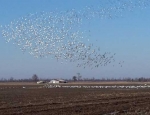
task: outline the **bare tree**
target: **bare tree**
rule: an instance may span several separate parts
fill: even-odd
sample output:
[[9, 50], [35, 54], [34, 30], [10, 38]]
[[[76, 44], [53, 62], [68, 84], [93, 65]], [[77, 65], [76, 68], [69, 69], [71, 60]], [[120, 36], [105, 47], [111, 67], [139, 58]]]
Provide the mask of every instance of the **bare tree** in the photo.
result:
[[81, 80], [82, 78], [81, 74], [79, 73], [77, 73], [78, 80]]
[[34, 82], [38, 81], [39, 78], [38, 77], [35, 73], [32, 77], [32, 79]]
[[77, 77], [76, 76], [72, 76], [74, 77], [72, 78], [74, 82], [77, 81]]
[[12, 77], [11, 76], [9, 80], [10, 82], [14, 81], [14, 78]]

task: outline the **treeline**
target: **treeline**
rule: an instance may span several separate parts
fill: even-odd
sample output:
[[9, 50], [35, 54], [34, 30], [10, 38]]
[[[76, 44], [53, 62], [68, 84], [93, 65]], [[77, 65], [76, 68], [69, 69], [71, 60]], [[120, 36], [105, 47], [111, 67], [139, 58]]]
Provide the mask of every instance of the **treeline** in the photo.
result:
[[[150, 78], [146, 78], [142, 77], [138, 78], [99, 78], [99, 79], [92, 77], [94, 78], [82, 78], [82, 76], [78, 75], [79, 76], [74, 76], [70, 79], [63, 79], [69, 82], [78, 82], [76, 81], [84, 82], [88, 81], [95, 82], [115, 82], [119, 81], [134, 82], [150, 82]], [[43, 81], [48, 82], [52, 80], [51, 78], [49, 79], [45, 79], [39, 78], [35, 73], [31, 78], [19, 79], [15, 79], [12, 77], [8, 79], [4, 78], [2, 78], [1, 77], [0, 82], [32, 82]]]
[[18, 79], [14, 79], [13, 77], [7, 78], [9, 79], [3, 78], [2, 79], [1, 77], [0, 82], [33, 82], [34, 81], [35, 82], [39, 80], [40, 80], [38, 76], [35, 74], [30, 78]]
[[95, 82], [99, 81], [103, 82], [107, 81], [105, 82], [110, 82], [108, 81], [112, 82], [115, 81], [113, 82], [117, 81], [121, 81], [134, 82], [150, 82], [150, 78], [147, 78], [142, 77], [138, 78], [102, 78], [98, 79], [92, 78], [86, 78], [78, 80], [76, 81], [94, 81], [92, 82], [96, 81]]

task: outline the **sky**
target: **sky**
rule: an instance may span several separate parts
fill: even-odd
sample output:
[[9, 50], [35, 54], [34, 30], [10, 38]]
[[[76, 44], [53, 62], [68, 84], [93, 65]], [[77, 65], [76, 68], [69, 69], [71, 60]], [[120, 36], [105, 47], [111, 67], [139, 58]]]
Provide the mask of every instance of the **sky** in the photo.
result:
[[[0, 32], [0, 78], [8, 78], [12, 77], [16, 79], [25, 78], [31, 78], [33, 74], [37, 74], [39, 78], [61, 78], [70, 79], [79, 72], [83, 78], [125, 78], [129, 77], [133, 78], [142, 77], [150, 77], [150, 71], [149, 73], [150, 63], [150, 45], [149, 47], [150, 39], [150, 17], [149, 13], [150, 9], [150, 6], [146, 4], [146, 8], [144, 7], [136, 7], [132, 9], [132, 11], [125, 9], [119, 14], [115, 11], [111, 12], [112, 18], [107, 18], [107, 17], [103, 19], [99, 18], [94, 18], [90, 20], [86, 20], [83, 16], [83, 24], [79, 30], [86, 31], [90, 31], [89, 41], [84, 41], [87, 43], [89, 42], [94, 44], [96, 46], [100, 47], [102, 52], [109, 52], [116, 53], [115, 58], [116, 62], [112, 65], [112, 64], [102, 67], [92, 69], [88, 68], [82, 68], [76, 67], [76, 63], [69, 62], [62, 64], [58, 61], [50, 57], [44, 58], [36, 58], [31, 55], [27, 52], [23, 52], [15, 45], [11, 41], [7, 44]], [[74, 9], [82, 12], [87, 6], [94, 7], [95, 10], [100, 8], [111, 7], [112, 3], [108, 1], [118, 1], [116, 0], [106, 0], [109, 2], [104, 2], [104, 0], [12, 0], [0, 0], [0, 25], [4, 26], [9, 24], [12, 20], [17, 20], [21, 17], [26, 16], [31, 13], [35, 14], [36, 13], [57, 11], [55, 12], [68, 11]], [[121, 61], [124, 61], [123, 65], [121, 68], [118, 63]], [[87, 35], [83, 36], [86, 40]], [[113, 5], [117, 5], [117, 3], [113, 3]], [[142, 0], [147, 1], [149, 0]], [[131, 0], [129, 1], [135, 1]]]

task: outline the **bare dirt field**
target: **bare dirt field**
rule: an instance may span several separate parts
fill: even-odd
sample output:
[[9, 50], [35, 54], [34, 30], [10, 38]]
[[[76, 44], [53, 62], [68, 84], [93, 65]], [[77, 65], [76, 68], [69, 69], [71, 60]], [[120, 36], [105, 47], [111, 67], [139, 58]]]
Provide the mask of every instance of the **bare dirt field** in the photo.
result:
[[[111, 89], [81, 88], [47, 88], [41, 87], [44, 85], [37, 85], [34, 83], [0, 83], [0, 115], [150, 115], [150, 88], [134, 89]], [[138, 85], [138, 83], [134, 83], [134, 85]], [[109, 85], [106, 83], [104, 83], [104, 85]], [[87, 83], [86, 85], [92, 85]], [[75, 83], [70, 84], [67, 85], [71, 85]], [[82, 84], [80, 83], [76, 83], [77, 84]], [[113, 85], [115, 84], [117, 83], [113, 83]], [[122, 85], [125, 83], [121, 83]], [[146, 83], [142, 83], [140, 84], [144, 84]], [[131, 84], [133, 83], [128, 83]]]

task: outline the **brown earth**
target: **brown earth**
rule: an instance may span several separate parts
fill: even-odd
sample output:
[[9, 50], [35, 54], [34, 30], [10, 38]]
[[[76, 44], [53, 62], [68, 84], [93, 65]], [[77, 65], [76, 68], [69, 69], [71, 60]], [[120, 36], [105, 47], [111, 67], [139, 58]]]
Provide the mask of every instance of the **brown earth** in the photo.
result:
[[[48, 89], [46, 88], [42, 88], [41, 85], [29, 84], [16, 85], [14, 84], [8, 84], [3, 85], [0, 85], [0, 115], [150, 115], [150, 89], [83, 89], [57, 88]], [[24, 86], [25, 88], [22, 87]]]

